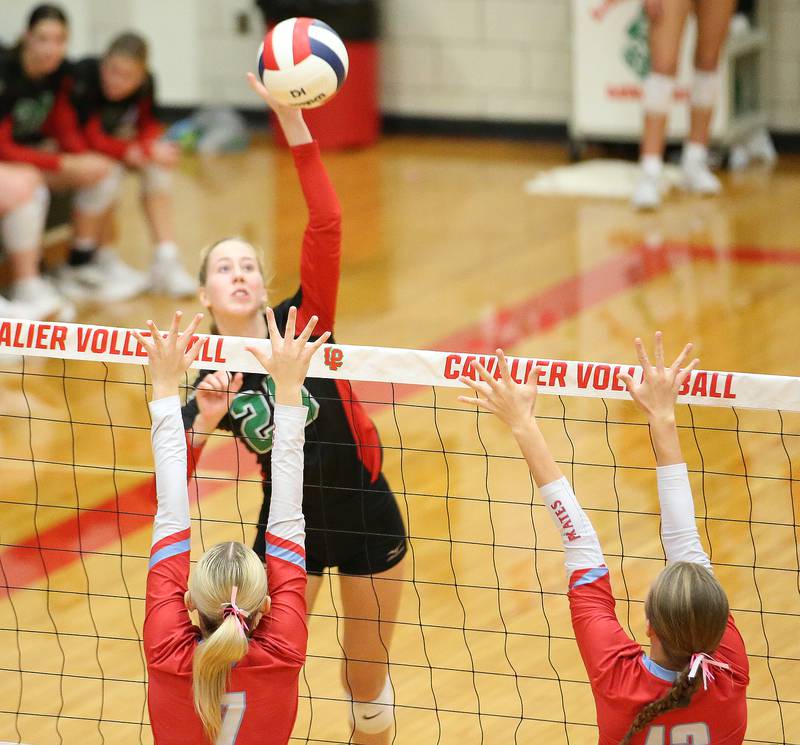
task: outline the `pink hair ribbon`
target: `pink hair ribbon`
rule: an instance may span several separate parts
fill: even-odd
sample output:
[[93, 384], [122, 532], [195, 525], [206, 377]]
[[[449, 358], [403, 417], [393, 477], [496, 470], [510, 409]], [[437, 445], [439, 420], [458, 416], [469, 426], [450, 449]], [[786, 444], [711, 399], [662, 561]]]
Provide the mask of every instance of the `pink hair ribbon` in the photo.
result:
[[714, 681], [714, 675], [712, 667], [729, 670], [731, 666], [726, 663], [719, 662], [712, 657], [704, 653], [698, 653], [691, 656], [688, 678], [693, 679], [697, 674], [699, 669], [702, 673], [704, 691], [708, 689], [708, 681]]
[[238, 587], [234, 585], [232, 588], [230, 603], [223, 603], [222, 608], [223, 620], [233, 615], [238, 624], [243, 637], [247, 637], [247, 619], [249, 614], [238, 607], [236, 601]]

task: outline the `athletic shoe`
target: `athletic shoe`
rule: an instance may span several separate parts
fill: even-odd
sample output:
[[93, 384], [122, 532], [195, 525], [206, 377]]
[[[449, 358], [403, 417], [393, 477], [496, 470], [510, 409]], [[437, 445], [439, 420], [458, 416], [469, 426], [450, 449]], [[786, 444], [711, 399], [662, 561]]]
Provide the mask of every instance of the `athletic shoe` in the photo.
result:
[[10, 300], [0, 295], [0, 317], [22, 320], [39, 320], [34, 318], [35, 309], [24, 302]]
[[[118, 299], [127, 299], [146, 292], [150, 282], [146, 274], [131, 267], [121, 260], [116, 252], [108, 248], [103, 248], [98, 250], [94, 257], [94, 262], [103, 274], [106, 280], [122, 288], [128, 288], [124, 298]], [[119, 290], [125, 294], [126, 290], [121, 289]]]
[[53, 319], [67, 322], [74, 320], [76, 314], [74, 305], [59, 293], [53, 284], [45, 278], [35, 277], [13, 286], [10, 292], [10, 300], [28, 307], [31, 314], [29, 318], [33, 320]]
[[707, 164], [703, 162], [694, 162], [694, 163], [682, 162], [680, 185], [683, 190], [692, 193], [707, 196], [719, 194], [722, 190], [722, 186], [719, 180], [709, 169]]
[[663, 191], [661, 178], [641, 170], [635, 185], [631, 200], [632, 205], [638, 210], [654, 210], [660, 206]]
[[61, 293], [75, 302], [116, 302], [128, 300], [144, 292], [147, 286], [147, 279], [144, 274], [129, 267], [107, 248], [96, 254], [89, 263], [78, 266], [64, 265], [57, 270], [55, 277], [57, 286]]
[[150, 268], [150, 287], [152, 292], [176, 298], [193, 296], [198, 288], [198, 282], [186, 271], [177, 255], [162, 255], [154, 258]]

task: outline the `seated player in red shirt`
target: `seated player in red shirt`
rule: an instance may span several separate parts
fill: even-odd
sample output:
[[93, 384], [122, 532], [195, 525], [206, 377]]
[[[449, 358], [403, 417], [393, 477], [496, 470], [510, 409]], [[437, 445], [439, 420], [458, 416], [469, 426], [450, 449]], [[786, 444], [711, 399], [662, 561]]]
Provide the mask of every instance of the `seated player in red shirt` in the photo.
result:
[[698, 361], [681, 369], [692, 347], [688, 344], [670, 368], [665, 366], [661, 333], [656, 334], [654, 367], [650, 362], [640, 339], [635, 341], [644, 374], [641, 384], [621, 374], [634, 401], [646, 413], [657, 460], [657, 478], [662, 522], [660, 531], [668, 563], [651, 586], [644, 606], [651, 646], [649, 655], [624, 632], [616, 616], [609, 575], [596, 533], [551, 454], [533, 415], [537, 391], [534, 380], [520, 386], [512, 380], [502, 350], [497, 350], [502, 377], [497, 381], [480, 366], [481, 382], [461, 378], [479, 397], [460, 396], [460, 400], [495, 413], [512, 431], [562, 539], [569, 578], [569, 599], [575, 638], [588, 673], [595, 701], [600, 745], [681, 745], [737, 745], [743, 741], [747, 720], [746, 697], [749, 667], [745, 646], [731, 616], [726, 593], [715, 578], [696, 529], [692, 495], [676, 429], [674, 408], [679, 388]]
[[[27, 230], [42, 230], [48, 207], [49, 191], [73, 190], [74, 241], [67, 264], [56, 273], [58, 290], [71, 299], [110, 302], [129, 298], [142, 291], [145, 286], [132, 280], [132, 271], [107, 251], [97, 251], [103, 214], [115, 198], [119, 179], [114, 172], [113, 161], [89, 150], [80, 129], [70, 97], [73, 81], [71, 65], [64, 59], [70, 31], [65, 13], [56, 5], [42, 4], [30, 13], [26, 31], [17, 45], [9, 49], [0, 48], [0, 161], [26, 165], [39, 173], [44, 184], [36, 191], [24, 223]], [[48, 283], [40, 281], [20, 289], [13, 299], [38, 304], [53, 303], [60, 297]], [[23, 251], [28, 237], [11, 232], [3, 238], [7, 249]]]
[[[155, 745], [202, 745], [287, 745], [296, 716], [299, 674], [305, 659], [307, 639], [305, 592], [305, 530], [302, 510], [304, 433], [307, 410], [302, 403], [301, 388], [313, 353], [327, 340], [329, 332], [307, 345], [317, 320], [314, 316], [295, 340], [296, 309], [289, 312], [284, 337], [279, 334], [271, 311], [267, 312], [272, 347], [271, 356], [250, 348], [275, 383], [275, 416], [272, 501], [266, 531], [266, 566], [253, 550], [237, 541], [222, 542], [203, 553], [190, 577], [190, 519], [187, 483], [187, 446], [182, 423], [178, 386], [199, 350], [199, 343], [189, 344], [202, 315], [198, 314], [181, 335], [178, 330], [181, 314], [177, 312], [165, 339], [150, 320], [151, 338], [136, 337], [148, 352], [153, 388], [150, 406], [158, 505], [155, 517], [147, 582], [143, 638], [148, 671], [148, 704]], [[192, 624], [188, 611], [198, 611], [199, 627]]]
[[[179, 148], [174, 144], [161, 140], [162, 126], [156, 117], [155, 81], [148, 68], [148, 47], [146, 41], [135, 33], [127, 32], [115, 37], [102, 58], [89, 57], [75, 64], [72, 100], [89, 147], [136, 171], [141, 177], [142, 203], [155, 246], [148, 279], [151, 290], [175, 297], [193, 295], [197, 289], [197, 283], [182, 266], [175, 240], [172, 194], [172, 171], [179, 161]], [[105, 218], [111, 221], [113, 206]]]

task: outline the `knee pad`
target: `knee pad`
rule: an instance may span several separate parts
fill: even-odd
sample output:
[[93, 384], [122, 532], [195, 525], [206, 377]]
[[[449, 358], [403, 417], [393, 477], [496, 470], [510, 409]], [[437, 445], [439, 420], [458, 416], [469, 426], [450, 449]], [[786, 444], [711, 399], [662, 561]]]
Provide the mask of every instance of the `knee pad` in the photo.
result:
[[119, 192], [123, 175], [123, 167], [117, 163], [104, 178], [92, 185], [78, 189], [75, 194], [74, 205], [77, 210], [89, 215], [98, 215], [106, 211], [115, 201]]
[[663, 114], [667, 113], [672, 102], [676, 78], [658, 73], [650, 72], [644, 82], [642, 92], [642, 101], [645, 112], [657, 114]]
[[152, 163], [144, 166], [142, 170], [142, 189], [145, 194], [149, 194], [170, 191], [172, 186], [172, 174], [170, 169]]
[[692, 106], [698, 108], [711, 108], [715, 105], [719, 86], [719, 75], [717, 71], [700, 71], [695, 69], [691, 88], [690, 101]]
[[365, 702], [351, 700], [351, 723], [356, 730], [364, 734], [376, 734], [384, 731], [394, 723], [394, 692], [388, 675], [385, 684], [382, 690], [374, 700]]
[[17, 253], [40, 248], [41, 242], [50, 201], [50, 195], [46, 186], [40, 185], [35, 190], [29, 200], [4, 215], [2, 219], [2, 236], [5, 249], [10, 253]]

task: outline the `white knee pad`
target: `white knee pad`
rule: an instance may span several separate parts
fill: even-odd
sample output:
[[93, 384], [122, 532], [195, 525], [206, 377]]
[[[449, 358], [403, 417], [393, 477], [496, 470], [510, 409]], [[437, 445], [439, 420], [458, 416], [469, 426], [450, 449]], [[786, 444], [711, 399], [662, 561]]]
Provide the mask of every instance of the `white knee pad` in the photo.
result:
[[667, 113], [671, 104], [675, 87], [675, 77], [665, 75], [658, 73], [650, 72], [644, 82], [643, 89], [642, 101], [645, 112], [650, 113], [662, 114]]
[[171, 170], [159, 165], [150, 163], [144, 166], [142, 170], [142, 189], [145, 194], [149, 194], [170, 191], [172, 186], [172, 174]]
[[690, 102], [693, 107], [702, 108], [713, 108], [716, 102], [719, 85], [719, 75], [717, 71], [700, 71], [695, 69], [691, 89]]
[[351, 708], [351, 724], [355, 729], [364, 734], [376, 734], [384, 731], [394, 723], [394, 692], [388, 675], [385, 684], [382, 690], [374, 700], [366, 702], [352, 701]]
[[3, 243], [6, 251], [10, 253], [18, 253], [40, 248], [48, 209], [50, 201], [50, 195], [46, 186], [40, 184], [28, 201], [3, 215], [1, 227]]
[[114, 202], [118, 195], [122, 180], [124, 170], [122, 166], [117, 163], [104, 178], [92, 185], [78, 189], [75, 194], [74, 205], [77, 210], [89, 215], [98, 215], [106, 211]]

